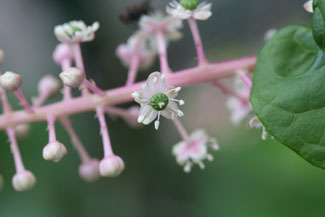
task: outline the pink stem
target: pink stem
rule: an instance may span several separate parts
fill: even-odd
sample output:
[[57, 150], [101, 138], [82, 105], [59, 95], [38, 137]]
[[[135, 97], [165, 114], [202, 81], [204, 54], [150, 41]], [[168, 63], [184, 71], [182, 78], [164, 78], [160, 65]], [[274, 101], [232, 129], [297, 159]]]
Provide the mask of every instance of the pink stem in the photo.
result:
[[14, 92], [14, 93], [17, 98], [20, 102], [22, 106], [26, 109], [26, 111], [30, 112], [34, 112], [33, 111], [24, 95], [20, 89], [19, 88], [15, 91]]
[[85, 148], [80, 139], [75, 131], [69, 118], [62, 118], [60, 121], [63, 126], [68, 133], [70, 137], [71, 141], [79, 155], [82, 163], [85, 163], [91, 160]]
[[44, 103], [48, 97], [48, 95], [40, 93], [42, 94], [40, 95], [36, 98], [33, 98], [33, 107], [38, 107], [44, 104]]
[[205, 54], [202, 42], [200, 35], [199, 29], [198, 28], [197, 21], [192, 17], [188, 19], [189, 26], [192, 34], [196, 49], [197, 53], [198, 60], [200, 65], [208, 63], [208, 61], [205, 55]]
[[[61, 117], [68, 116], [88, 111], [92, 111], [100, 105], [111, 106], [128, 102], [133, 101], [132, 92], [139, 90], [144, 82], [140, 82], [127, 87], [121, 87], [105, 91], [105, 94], [99, 98], [97, 95], [93, 95], [85, 97], [81, 96], [70, 100], [58, 102], [37, 108], [34, 108], [34, 113], [29, 113], [24, 110], [13, 112], [9, 115], [6, 114], [0, 115], [0, 130], [14, 125], [35, 122], [44, 121], [49, 114], [53, 114], [57, 117]], [[256, 61], [256, 57], [247, 57], [245, 58], [237, 59], [219, 63], [208, 64], [204, 67], [197, 67], [183, 70], [166, 76], [166, 81], [169, 85], [176, 86], [186, 86], [203, 83], [210, 83], [218, 79], [235, 76], [238, 69], [253, 69]]]
[[[100, 95], [104, 93], [104, 91], [99, 88], [91, 82], [86, 78], [86, 73], [83, 60], [82, 55], [80, 44], [81, 43], [71, 44], [71, 48], [73, 52], [75, 61], [77, 68], [84, 72], [85, 76], [84, 82], [83, 83], [84, 85], [95, 93]], [[83, 94], [87, 94], [85, 90], [86, 89], [82, 89]]]
[[156, 39], [158, 47], [158, 51], [160, 60], [160, 67], [161, 73], [165, 74], [170, 73], [171, 73], [171, 71], [169, 67], [167, 53], [167, 48], [166, 41], [162, 32], [160, 31], [159, 30], [156, 34]]
[[104, 110], [102, 106], [100, 106], [96, 108], [96, 112], [99, 120], [102, 139], [103, 143], [104, 153], [104, 157], [108, 157], [109, 156], [114, 155], [112, 148], [111, 143], [107, 126], [105, 119]]
[[23, 162], [18, 145], [15, 135], [15, 131], [14, 128], [9, 127], [8, 129], [7, 127], [7, 135], [8, 135], [11, 146], [11, 149], [13, 156], [16, 169], [16, 172], [19, 173], [25, 171], [25, 168]]
[[241, 76], [242, 81], [250, 88], [252, 87], [252, 81], [250, 77], [245, 73], [241, 73], [240, 78]]
[[130, 66], [128, 74], [128, 78], [126, 84], [126, 86], [129, 86], [133, 84], [134, 83], [135, 83], [136, 78], [139, 66], [139, 57], [135, 56], [131, 59], [131, 61]]
[[222, 83], [219, 81], [217, 80], [212, 83], [217, 87], [220, 88], [221, 91], [225, 94], [236, 97], [237, 98], [240, 100], [245, 101], [249, 100], [241, 96], [235, 92], [231, 89], [226, 86]]
[[190, 140], [189, 135], [183, 125], [178, 118], [174, 119], [173, 121], [177, 129], [181, 136], [184, 141], [189, 142]]
[[6, 114], [10, 113], [12, 110], [12, 108], [9, 103], [7, 98], [6, 91], [1, 87], [0, 87], [1, 103], [2, 101], [3, 112]]
[[55, 124], [55, 116], [51, 115], [50, 114], [47, 118], [48, 125], [49, 137], [49, 143], [55, 142], [57, 141], [56, 139]]

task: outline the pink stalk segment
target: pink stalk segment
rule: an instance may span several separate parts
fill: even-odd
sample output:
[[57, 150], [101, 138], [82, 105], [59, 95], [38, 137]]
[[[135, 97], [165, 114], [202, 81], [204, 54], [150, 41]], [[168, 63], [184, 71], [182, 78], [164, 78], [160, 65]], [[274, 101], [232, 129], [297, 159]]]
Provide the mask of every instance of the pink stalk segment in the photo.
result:
[[109, 156], [114, 155], [112, 148], [111, 143], [107, 126], [104, 113], [104, 108], [100, 106], [96, 108], [96, 113], [99, 121], [101, 134], [103, 143], [104, 155], [104, 157], [108, 157]]
[[184, 141], [189, 142], [190, 140], [189, 135], [185, 128], [178, 118], [175, 118], [173, 121], [175, 125], [176, 129], [177, 129], [181, 136]]
[[217, 80], [212, 83], [221, 90], [224, 94], [238, 98], [240, 100], [245, 102], [249, 100], [248, 99], [243, 97], [243, 96], [240, 95], [228, 87], [221, 82]]
[[209, 62], [208, 61], [205, 55], [205, 54], [201, 38], [197, 23], [197, 21], [192, 17], [191, 16], [188, 20], [188, 22], [193, 38], [195, 45], [196, 48], [199, 65], [205, 64]]
[[16, 169], [17, 174], [22, 172], [26, 170], [25, 169], [21, 155], [19, 149], [17, 141], [15, 135], [15, 130], [12, 128], [8, 128], [7, 130], [7, 134], [11, 145], [11, 149], [13, 156]]
[[166, 41], [162, 32], [161, 31], [157, 31], [155, 37], [156, 35], [157, 47], [158, 45], [158, 50], [160, 61], [160, 67], [161, 73], [166, 74], [171, 73], [171, 71], [169, 67], [168, 59], [167, 54], [167, 46]]
[[247, 74], [245, 70], [238, 70], [238, 73], [243, 82], [250, 88], [252, 87], [252, 81], [251, 79]]
[[26, 98], [20, 89], [19, 87], [18, 89], [14, 91], [14, 93], [17, 98], [20, 102], [22, 106], [27, 110], [25, 111], [32, 112], [33, 112], [33, 110], [29, 104]]
[[136, 78], [139, 67], [140, 61], [138, 57], [137, 56], [133, 56], [131, 60], [130, 66], [129, 69], [128, 76], [126, 84], [126, 86], [129, 86], [133, 84], [134, 83], [135, 83]]
[[[76, 66], [86, 74], [84, 65], [82, 55], [80, 44], [81, 43], [75, 43], [71, 45], [71, 49], [72, 49], [76, 65]], [[85, 77], [84, 82], [83, 82], [85, 86], [91, 90], [95, 93], [99, 95], [104, 94], [104, 91], [99, 88], [94, 84], [87, 79], [85, 75]]]

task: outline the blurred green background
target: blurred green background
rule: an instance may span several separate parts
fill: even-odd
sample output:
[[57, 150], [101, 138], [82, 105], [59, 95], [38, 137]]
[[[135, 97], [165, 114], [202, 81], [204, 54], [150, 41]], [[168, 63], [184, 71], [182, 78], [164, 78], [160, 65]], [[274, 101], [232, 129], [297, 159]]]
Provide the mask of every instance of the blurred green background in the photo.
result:
[[[188, 103], [184, 107], [185, 116], [182, 121], [190, 131], [200, 127], [206, 128], [210, 134], [218, 138], [221, 150], [214, 154], [216, 161], [206, 164], [207, 168], [203, 171], [195, 167], [191, 174], [184, 174], [182, 168], [177, 165], [171, 153], [171, 149], [180, 139], [171, 122], [163, 120], [160, 131], [156, 132], [151, 126], [131, 130], [123, 121], [107, 118], [114, 150], [125, 160], [126, 169], [122, 175], [114, 179], [102, 179], [95, 183], [89, 184], [80, 179], [78, 174], [79, 160], [61, 126], [57, 125], [58, 140], [67, 146], [69, 153], [58, 165], [42, 159], [42, 148], [47, 142], [46, 123], [34, 123], [29, 138], [19, 143], [26, 167], [35, 173], [38, 182], [34, 189], [25, 193], [16, 193], [11, 186], [11, 178], [14, 174], [14, 165], [5, 133], [0, 133], [0, 172], [5, 177], [6, 183], [4, 190], [0, 194], [0, 217], [108, 217], [257, 217], [261, 216], [266, 217], [323, 217], [325, 212], [325, 171], [312, 166], [282, 145], [273, 140], [261, 141], [260, 136], [261, 131], [249, 129], [246, 123], [236, 128], [229, 123], [229, 114], [224, 105], [226, 99], [219, 90], [209, 85], [200, 85], [184, 89], [180, 96]], [[88, 0], [0, 0], [0, 46], [7, 54], [3, 70], [10, 70], [22, 74], [24, 81], [23, 90], [29, 98], [36, 95], [36, 86], [39, 79], [43, 74], [57, 75], [61, 70], [52, 62], [51, 54], [57, 42], [53, 33], [53, 26], [74, 19], [83, 19], [87, 24], [97, 20], [102, 24], [94, 42], [82, 45], [88, 76], [95, 80], [100, 87], [107, 89], [123, 85], [126, 78], [126, 70], [115, 56], [115, 49], [119, 43], [126, 41], [133, 30], [119, 21], [118, 16], [123, 9], [136, 1]], [[205, 22], [200, 22], [200, 27], [209, 59], [213, 62], [250, 55], [257, 53], [263, 42], [263, 34], [270, 28], [279, 28], [288, 24], [308, 24], [311, 16], [301, 8], [305, 0], [214, 0], [213, 5], [213, 17]], [[91, 155], [100, 159], [102, 155], [101, 141], [98, 124], [93, 112], [74, 116], [73, 123]], [[195, 65], [195, 51], [187, 25], [184, 25], [184, 39], [171, 44], [169, 48], [169, 56], [171, 67], [175, 70]], [[163, 11], [168, 1], [152, 0], [154, 7]], [[145, 79], [150, 71], [158, 70], [157, 62], [153, 68], [140, 74], [139, 79]], [[16, 100], [10, 95], [11, 103], [18, 108]]]

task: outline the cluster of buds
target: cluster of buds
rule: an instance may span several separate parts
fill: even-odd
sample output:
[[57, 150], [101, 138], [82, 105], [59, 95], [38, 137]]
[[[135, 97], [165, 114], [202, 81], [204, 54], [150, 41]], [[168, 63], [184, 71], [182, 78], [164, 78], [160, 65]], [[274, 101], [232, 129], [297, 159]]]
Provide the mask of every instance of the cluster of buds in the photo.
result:
[[[256, 57], [248, 57], [221, 63], [210, 63], [206, 57], [197, 23], [197, 20], [206, 20], [212, 16], [211, 3], [201, 3], [197, 0], [172, 1], [166, 8], [166, 14], [159, 13], [145, 14], [139, 20], [138, 28], [126, 42], [117, 47], [116, 54], [128, 69], [128, 77], [126, 83], [123, 87], [110, 90], [102, 90], [93, 82], [88, 79], [83, 60], [80, 43], [92, 41], [99, 26], [98, 21], [89, 26], [82, 21], [72, 21], [55, 27], [54, 33], [60, 42], [53, 53], [53, 59], [61, 68], [59, 76], [47, 75], [40, 80], [38, 86], [38, 96], [33, 98], [31, 106], [20, 89], [22, 82], [22, 77], [18, 74], [9, 71], [0, 75], [0, 91], [3, 113], [0, 117], [0, 129], [6, 130], [10, 142], [16, 169], [16, 173], [11, 181], [16, 191], [24, 191], [33, 187], [37, 180], [31, 171], [26, 170], [18, 147], [17, 138], [21, 139], [25, 137], [29, 129], [28, 123], [39, 121], [47, 121], [49, 140], [43, 149], [43, 159], [57, 163], [62, 160], [67, 153], [66, 146], [57, 140], [55, 123], [59, 121], [70, 137], [72, 145], [80, 157], [79, 175], [88, 182], [96, 181], [100, 177], [115, 177], [122, 173], [125, 167], [123, 159], [114, 153], [109, 133], [105, 115], [123, 118], [131, 127], [137, 127], [141, 124], [148, 125], [153, 122], [157, 131], [161, 122], [161, 116], [172, 121], [180, 135], [182, 140], [172, 148], [172, 152], [176, 159], [177, 163], [183, 167], [185, 172], [190, 172], [194, 165], [198, 165], [201, 169], [205, 169], [204, 160], [212, 161], [214, 157], [209, 150], [219, 151], [219, 146], [216, 139], [209, 136], [204, 129], [198, 129], [189, 134], [179, 119], [185, 115], [179, 108], [185, 104], [184, 100], [176, 99], [183, 86], [201, 83], [212, 83], [230, 97], [227, 104], [232, 113], [231, 120], [237, 125], [253, 113], [249, 101], [249, 93], [252, 84], [249, 71], [254, 67]], [[96, 113], [100, 128], [104, 153], [102, 160], [91, 158], [74, 128], [69, 116], [87, 111], [92, 111]], [[180, 30], [183, 26], [183, 20], [187, 20], [192, 34], [197, 53], [198, 65], [193, 68], [183, 70], [179, 72], [174, 72], [169, 65], [167, 48], [170, 41], [179, 40], [182, 36]], [[137, 74], [139, 70], [149, 70], [156, 57], [159, 57], [160, 69], [152, 70], [146, 82], [136, 83]], [[24, 111], [14, 111], [7, 98], [7, 92], [13, 92], [24, 108]], [[45, 106], [46, 101], [60, 92], [64, 95], [62, 101]], [[235, 89], [227, 87], [220, 78], [236, 77]], [[113, 106], [133, 100], [140, 105], [124, 109]], [[71, 88], [80, 88], [81, 96], [73, 97]], [[2, 66], [4, 54], [0, 49], [0, 66]], [[4, 180], [0, 174], [0, 190]]]

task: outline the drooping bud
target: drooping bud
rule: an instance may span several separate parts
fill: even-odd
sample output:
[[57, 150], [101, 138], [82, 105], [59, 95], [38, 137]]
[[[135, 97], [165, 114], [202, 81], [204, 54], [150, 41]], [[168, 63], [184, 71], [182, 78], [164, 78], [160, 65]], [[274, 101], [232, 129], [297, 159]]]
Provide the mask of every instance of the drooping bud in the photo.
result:
[[54, 162], [56, 163], [60, 161], [67, 153], [67, 150], [63, 144], [59, 142], [55, 141], [56, 142], [52, 142], [46, 145], [43, 150], [43, 157], [45, 160], [49, 160]]
[[99, 166], [100, 174], [101, 176], [108, 177], [115, 177], [117, 176], [124, 170], [125, 166], [123, 160], [119, 157], [115, 155], [111, 155], [111, 156], [106, 157], [101, 161]]
[[4, 60], [5, 56], [5, 54], [4, 52], [1, 48], [0, 50], [0, 64], [1, 66]]
[[21, 140], [27, 137], [28, 134], [30, 129], [30, 125], [28, 124], [20, 124], [16, 126], [15, 129], [15, 134], [17, 138], [17, 139]]
[[26, 170], [21, 172], [20, 172], [14, 175], [12, 182], [13, 186], [16, 191], [26, 191], [30, 189], [35, 185], [36, 181], [36, 179], [32, 172]]
[[198, 6], [200, 4], [199, 0], [181, 0], [180, 3], [183, 7], [184, 8], [188, 10], [195, 10]]
[[303, 6], [306, 11], [310, 13], [313, 13], [313, 0], [307, 0], [309, 1], [305, 2]]
[[39, 81], [38, 86], [38, 91], [40, 95], [44, 95], [48, 97], [50, 97], [56, 94], [57, 94], [60, 89], [60, 83], [58, 79], [51, 75], [46, 75]]
[[91, 159], [91, 160], [80, 165], [79, 169], [79, 173], [82, 179], [83, 178], [85, 181], [89, 182], [93, 182], [99, 179], [100, 176], [99, 171], [99, 161], [96, 159]]
[[67, 44], [62, 43], [58, 45], [57, 45], [54, 52], [53, 53], [53, 58], [55, 62], [59, 65], [61, 65], [64, 61], [68, 60], [72, 61], [74, 57], [71, 49]]
[[59, 75], [65, 86], [67, 86], [73, 88], [79, 87], [79, 86], [83, 81], [85, 76], [83, 72], [79, 69], [74, 67], [70, 67], [65, 71], [61, 73]]
[[0, 86], [6, 90], [9, 91], [14, 91], [21, 87], [22, 81], [22, 79], [20, 75], [13, 72], [8, 71], [1, 75], [0, 80]]
[[4, 184], [4, 179], [2, 175], [0, 175], [0, 193], [2, 191]]

